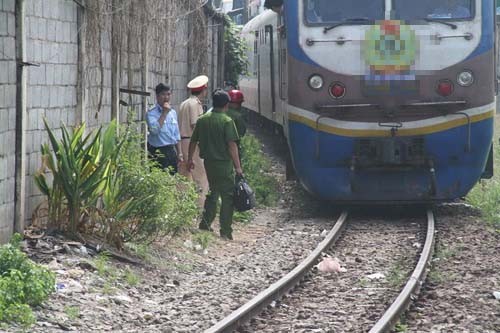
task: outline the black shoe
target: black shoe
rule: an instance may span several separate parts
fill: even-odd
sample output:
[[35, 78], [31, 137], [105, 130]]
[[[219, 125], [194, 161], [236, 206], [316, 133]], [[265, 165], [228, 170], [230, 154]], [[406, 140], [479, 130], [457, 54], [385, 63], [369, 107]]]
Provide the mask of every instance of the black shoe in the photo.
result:
[[221, 234], [221, 239], [226, 240], [233, 240], [233, 238], [231, 234], [227, 235], [228, 234]]
[[206, 231], [213, 232], [213, 229], [210, 227], [205, 223], [201, 222], [199, 225], [199, 229], [202, 230]]

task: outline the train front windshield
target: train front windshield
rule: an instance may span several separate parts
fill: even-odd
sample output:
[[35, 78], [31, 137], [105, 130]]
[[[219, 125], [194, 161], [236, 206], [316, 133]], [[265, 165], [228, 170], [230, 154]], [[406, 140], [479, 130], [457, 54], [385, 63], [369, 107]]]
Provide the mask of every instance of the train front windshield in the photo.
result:
[[351, 19], [383, 20], [385, 16], [384, 8], [385, 0], [352, 0], [348, 1], [316, 0], [305, 0], [305, 16], [308, 23], [316, 24], [320, 23], [329, 24]]
[[[308, 24], [330, 24], [352, 19], [381, 20], [385, 18], [385, 0], [353, 0], [349, 1], [341, 0], [305, 0], [305, 18]], [[429, 19], [448, 20], [463, 20], [472, 19], [474, 12], [474, 0], [393, 0], [392, 5], [392, 15], [395, 19], [409, 21]]]
[[393, 0], [393, 6], [396, 18], [402, 20], [408, 20], [431, 19], [458, 20], [469, 19], [473, 17], [474, 0], [421, 0], [417, 1], [413, 0]]

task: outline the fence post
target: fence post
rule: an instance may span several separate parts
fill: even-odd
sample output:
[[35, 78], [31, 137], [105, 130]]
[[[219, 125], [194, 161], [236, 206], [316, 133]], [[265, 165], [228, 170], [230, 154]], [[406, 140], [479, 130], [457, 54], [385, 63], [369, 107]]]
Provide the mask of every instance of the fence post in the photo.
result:
[[16, 109], [15, 144], [15, 192], [14, 203], [15, 207], [14, 230], [20, 233], [24, 231], [25, 222], [26, 190], [25, 186], [26, 178], [26, 165], [25, 161], [26, 149], [26, 138], [25, 134], [26, 124], [26, 91], [27, 87], [26, 76], [25, 48], [26, 40], [24, 29], [25, 7], [25, 0], [17, 0], [15, 6], [16, 28], [16, 35], [15, 39], [16, 47]]

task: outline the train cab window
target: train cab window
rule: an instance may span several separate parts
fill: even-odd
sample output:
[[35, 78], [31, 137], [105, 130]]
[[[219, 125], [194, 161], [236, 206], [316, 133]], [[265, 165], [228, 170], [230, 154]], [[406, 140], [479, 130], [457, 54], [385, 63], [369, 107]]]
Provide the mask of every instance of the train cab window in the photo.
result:
[[474, 12], [474, 0], [421, 0], [417, 2], [413, 0], [394, 0], [393, 4], [396, 19], [409, 21], [426, 19], [447, 20], [463, 20], [472, 19]]
[[304, 10], [306, 22], [309, 24], [329, 24], [351, 19], [381, 20], [385, 17], [385, 0], [353, 0], [349, 1], [315, 0], [304, 0], [305, 6]]

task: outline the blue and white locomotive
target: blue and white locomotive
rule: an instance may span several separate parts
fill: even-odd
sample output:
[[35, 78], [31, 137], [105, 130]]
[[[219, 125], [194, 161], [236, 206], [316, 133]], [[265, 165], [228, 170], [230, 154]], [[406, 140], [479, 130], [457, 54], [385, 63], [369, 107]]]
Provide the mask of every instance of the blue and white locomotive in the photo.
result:
[[280, 14], [268, 10], [250, 21], [241, 31], [248, 44], [249, 74], [241, 78], [240, 87], [245, 95], [245, 107], [280, 125], [287, 139], [295, 173], [304, 187], [310, 192], [324, 199], [339, 202], [424, 202], [447, 201], [464, 196], [481, 177], [492, 176], [492, 145], [496, 100], [494, 0], [290, 0], [285, 2]]

